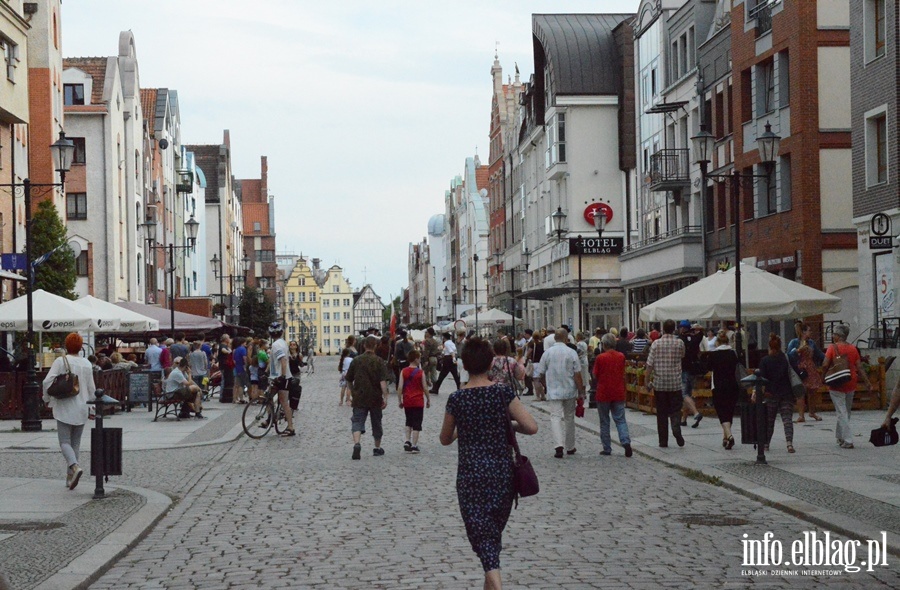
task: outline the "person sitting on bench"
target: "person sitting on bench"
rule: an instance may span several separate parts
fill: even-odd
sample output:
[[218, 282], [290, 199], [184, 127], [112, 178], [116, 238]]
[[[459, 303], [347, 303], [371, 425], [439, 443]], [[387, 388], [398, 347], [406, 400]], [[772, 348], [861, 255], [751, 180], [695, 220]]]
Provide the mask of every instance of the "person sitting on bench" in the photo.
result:
[[199, 386], [192, 381], [189, 366], [188, 358], [179, 358], [165, 381], [165, 392], [166, 396], [183, 402], [178, 418], [190, 418], [190, 409], [194, 410], [196, 418], [203, 419], [201, 402], [202, 394]]

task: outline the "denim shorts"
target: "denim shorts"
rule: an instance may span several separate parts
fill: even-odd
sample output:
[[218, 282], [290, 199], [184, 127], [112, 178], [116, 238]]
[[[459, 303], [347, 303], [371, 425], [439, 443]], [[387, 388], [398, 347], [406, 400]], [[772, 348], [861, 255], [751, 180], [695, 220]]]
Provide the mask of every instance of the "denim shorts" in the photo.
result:
[[249, 388], [250, 385], [249, 374], [245, 371], [241, 373], [235, 373], [236, 383], [244, 387]]
[[682, 371], [682, 397], [692, 397], [693, 386], [694, 382], [694, 376], [690, 372], [686, 371]]
[[370, 418], [373, 438], [377, 440], [381, 439], [383, 435], [382, 422], [382, 408], [355, 408], [354, 406], [351, 420], [352, 426], [352, 432], [365, 432], [365, 422], [368, 415]]

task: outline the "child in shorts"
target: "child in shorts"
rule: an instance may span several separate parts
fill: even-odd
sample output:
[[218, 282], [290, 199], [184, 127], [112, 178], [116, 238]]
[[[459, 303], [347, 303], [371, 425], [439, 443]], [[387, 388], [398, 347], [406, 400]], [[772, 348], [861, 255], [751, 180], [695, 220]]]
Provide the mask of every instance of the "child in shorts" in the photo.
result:
[[404, 409], [406, 417], [406, 441], [404, 445], [404, 451], [416, 454], [420, 452], [417, 445], [422, 426], [424, 414], [424, 408], [430, 407], [430, 398], [424, 371], [420, 367], [420, 352], [415, 349], [406, 354], [409, 365], [400, 372], [398, 387], [399, 393], [399, 407]]

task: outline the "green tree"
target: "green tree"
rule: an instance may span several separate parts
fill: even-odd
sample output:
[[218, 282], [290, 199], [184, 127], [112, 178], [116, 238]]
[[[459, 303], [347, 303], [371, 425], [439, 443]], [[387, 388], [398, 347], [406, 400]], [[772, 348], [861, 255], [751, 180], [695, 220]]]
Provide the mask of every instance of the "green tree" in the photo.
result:
[[243, 292], [239, 304], [240, 325], [251, 329], [254, 334], [258, 336], [265, 336], [268, 332], [268, 326], [277, 319], [274, 304], [261, 290], [253, 287], [246, 287]]
[[66, 228], [58, 214], [52, 200], [44, 200], [39, 203], [32, 219], [32, 258], [36, 259], [56, 249], [50, 257], [35, 269], [35, 289], [40, 289], [70, 299], [76, 299], [74, 289], [76, 282], [76, 274], [75, 261], [70, 250], [66, 247], [67, 241]]

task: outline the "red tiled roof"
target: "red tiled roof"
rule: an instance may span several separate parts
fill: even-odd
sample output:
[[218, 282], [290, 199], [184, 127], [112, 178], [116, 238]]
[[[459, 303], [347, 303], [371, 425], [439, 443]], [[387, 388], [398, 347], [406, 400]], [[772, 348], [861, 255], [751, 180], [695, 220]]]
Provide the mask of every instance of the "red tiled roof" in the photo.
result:
[[148, 130], [150, 134], [154, 134], [155, 124], [155, 116], [157, 96], [157, 89], [153, 88], [140, 88], [141, 106], [144, 120], [148, 121]]
[[76, 68], [91, 76], [93, 80], [90, 102], [94, 105], [100, 105], [102, 102], [103, 92], [108, 60], [110, 58], [102, 57], [84, 57], [80, 58], [64, 58], [63, 63], [64, 69], [69, 68]]

